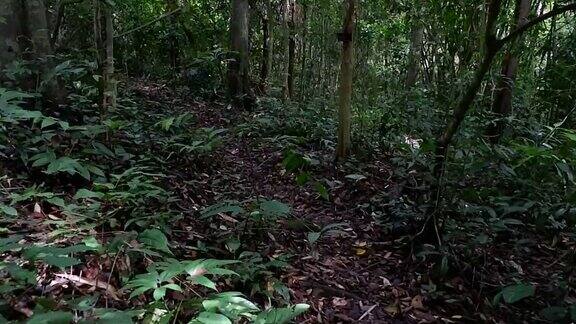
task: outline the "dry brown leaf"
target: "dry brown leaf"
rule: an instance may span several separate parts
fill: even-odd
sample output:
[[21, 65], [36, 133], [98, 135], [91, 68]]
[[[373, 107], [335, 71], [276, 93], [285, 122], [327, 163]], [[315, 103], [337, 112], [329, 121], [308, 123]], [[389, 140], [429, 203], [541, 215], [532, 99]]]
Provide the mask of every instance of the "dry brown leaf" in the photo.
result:
[[342, 307], [347, 305], [348, 303], [348, 302], [345, 298], [335, 297], [334, 297], [332, 301], [333, 306], [338, 307]]
[[411, 306], [415, 309], [422, 310], [426, 310], [426, 309], [423, 304], [422, 296], [420, 295], [418, 295], [414, 297], [411, 302]]
[[116, 300], [120, 300], [117, 289], [113, 286], [102, 281], [97, 281], [84, 278], [79, 276], [63, 273], [61, 274], [55, 274], [55, 276], [66, 279], [76, 284], [81, 285], [87, 285], [105, 290], [112, 298]]

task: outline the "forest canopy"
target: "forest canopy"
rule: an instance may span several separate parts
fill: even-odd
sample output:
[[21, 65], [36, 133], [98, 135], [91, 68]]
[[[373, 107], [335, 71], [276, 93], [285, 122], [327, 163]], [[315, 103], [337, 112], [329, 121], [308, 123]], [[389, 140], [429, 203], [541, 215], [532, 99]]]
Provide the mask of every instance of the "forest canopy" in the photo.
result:
[[337, 0], [0, 0], [0, 293], [0, 323], [351, 323], [576, 323], [576, 1], [572, 0]]

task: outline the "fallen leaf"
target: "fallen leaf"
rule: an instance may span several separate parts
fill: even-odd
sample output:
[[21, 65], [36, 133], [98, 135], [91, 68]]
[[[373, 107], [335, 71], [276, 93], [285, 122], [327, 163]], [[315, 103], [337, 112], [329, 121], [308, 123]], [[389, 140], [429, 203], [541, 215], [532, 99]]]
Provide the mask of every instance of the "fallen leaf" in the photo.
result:
[[355, 248], [355, 251], [356, 255], [361, 256], [366, 254], [367, 252], [367, 250], [362, 248]]
[[395, 317], [401, 314], [401, 311], [397, 301], [393, 304], [391, 304], [385, 307], [384, 310], [390, 315], [394, 317]]
[[423, 296], [418, 295], [414, 297], [411, 302], [411, 306], [415, 309], [422, 310], [426, 310], [426, 309], [423, 304], [422, 297]]
[[347, 305], [348, 303], [348, 302], [345, 298], [335, 297], [332, 301], [333, 306], [338, 307], [342, 307]]
[[120, 300], [117, 289], [113, 286], [105, 282], [101, 281], [87, 279], [79, 276], [63, 273], [59, 274], [55, 274], [55, 276], [66, 279], [76, 284], [81, 285], [87, 285], [105, 290], [112, 298], [116, 300]]

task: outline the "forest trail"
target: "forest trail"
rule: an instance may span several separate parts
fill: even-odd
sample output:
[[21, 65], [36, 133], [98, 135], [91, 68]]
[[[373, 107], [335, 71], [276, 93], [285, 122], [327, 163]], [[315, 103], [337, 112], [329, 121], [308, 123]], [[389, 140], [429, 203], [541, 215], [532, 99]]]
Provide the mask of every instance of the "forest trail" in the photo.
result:
[[[391, 180], [391, 170], [384, 162], [376, 163], [362, 171], [361, 179], [352, 174], [354, 169], [346, 170], [346, 164], [333, 169], [333, 152], [306, 146], [304, 154], [318, 159], [310, 173], [317, 179], [324, 179], [330, 191], [329, 200], [322, 198], [312, 184], [298, 185], [293, 174], [287, 172], [282, 163], [285, 149], [280, 145], [274, 145], [275, 138], [239, 135], [238, 128], [254, 120], [260, 112], [238, 113], [224, 104], [190, 101], [185, 98], [173, 99], [179, 95], [161, 85], [141, 87], [139, 91], [149, 102], [170, 101], [173, 110], [191, 112], [197, 117], [199, 126], [226, 130], [223, 142], [209, 157], [209, 170], [200, 170], [191, 182], [196, 188], [180, 185], [187, 199], [197, 204], [199, 209], [216, 202], [230, 200], [242, 201], [255, 198], [273, 199], [292, 206], [291, 218], [279, 220], [254, 243], [252, 249], [273, 260], [280, 256], [290, 256], [287, 267], [278, 270], [275, 274], [290, 289], [291, 303], [308, 303], [312, 310], [306, 314], [307, 322], [339, 323], [362, 321], [368, 323], [435, 321], [422, 304], [422, 300], [406, 266], [400, 249], [406, 249], [408, 240], [388, 241], [367, 208], [371, 200], [378, 199], [395, 187]], [[340, 224], [338, 233], [332, 236], [321, 236], [313, 246], [307, 242], [307, 233], [318, 232], [330, 224]], [[222, 216], [219, 240], [225, 239], [232, 217]]]

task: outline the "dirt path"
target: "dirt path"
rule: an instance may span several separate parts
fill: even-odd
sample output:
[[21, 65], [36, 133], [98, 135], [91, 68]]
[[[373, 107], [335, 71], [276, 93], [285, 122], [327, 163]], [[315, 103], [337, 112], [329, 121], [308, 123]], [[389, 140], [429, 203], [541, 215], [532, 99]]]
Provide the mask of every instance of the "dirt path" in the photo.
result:
[[[308, 154], [319, 157], [320, 163], [311, 172], [316, 179], [322, 179], [333, 186], [330, 190], [330, 202], [322, 199], [311, 183], [299, 187], [293, 176], [282, 167], [283, 149], [274, 145], [270, 140], [256, 137], [239, 137], [233, 129], [241, 119], [214, 118], [221, 106], [210, 106], [203, 126], [226, 127], [230, 130], [222, 146], [210, 156], [219, 168], [210, 176], [209, 187], [216, 202], [228, 199], [240, 200], [261, 197], [277, 200], [292, 205], [294, 221], [280, 221], [278, 230], [269, 232], [267, 236], [270, 254], [293, 254], [288, 270], [282, 275], [283, 282], [289, 286], [293, 303], [309, 303], [312, 307], [307, 322], [337, 323], [362, 321], [368, 323], [406, 322], [417, 318], [412, 314], [419, 313], [418, 319], [427, 318], [419, 296], [411, 296], [405, 284], [403, 257], [392, 248], [393, 242], [385, 241], [372, 216], [363, 208], [374, 195], [386, 189], [385, 180], [390, 178], [390, 169], [384, 164], [362, 172], [367, 178], [359, 181], [347, 179], [346, 175], [353, 172], [342, 169], [333, 170], [331, 152], [307, 150]], [[346, 223], [344, 233], [331, 237], [322, 238], [312, 247], [306, 239], [308, 233], [334, 223]], [[400, 314], [400, 304], [404, 314]]]
[[[355, 164], [334, 168], [332, 161], [333, 153], [327, 150], [300, 148], [303, 153], [316, 158], [319, 163], [308, 170], [312, 179], [305, 185], [297, 185], [294, 174], [287, 172], [282, 164], [285, 148], [272, 140], [257, 135], [247, 136], [238, 134], [237, 127], [243, 123], [252, 123], [255, 113], [237, 113], [223, 103], [195, 101], [176, 95], [165, 88], [156, 89], [158, 100], [170, 98], [172, 107], [177, 111], [188, 111], [194, 114], [200, 127], [227, 129], [222, 145], [210, 154], [206, 162], [211, 170], [198, 170], [202, 173], [195, 176], [194, 186], [185, 186], [178, 188], [200, 206], [219, 201], [264, 198], [277, 200], [292, 206], [291, 218], [279, 221], [272, 230], [266, 232], [257, 250], [272, 259], [279, 255], [292, 255], [288, 266], [275, 274], [290, 289], [290, 303], [306, 303], [312, 306], [306, 317], [306, 323], [340, 323], [355, 322], [376, 323], [404, 323], [435, 319], [422, 304], [422, 299], [407, 273], [403, 253], [398, 250], [406, 242], [395, 242], [384, 236], [369, 209], [371, 200], [395, 187], [390, 180], [392, 171], [385, 162], [375, 162], [359, 170]], [[321, 237], [313, 247], [307, 242], [307, 234], [334, 223], [342, 223], [343, 232], [332, 237]], [[323, 199], [313, 185], [320, 180], [329, 190], [329, 200]], [[351, 174], [362, 174], [365, 178], [359, 180], [347, 178]]]

